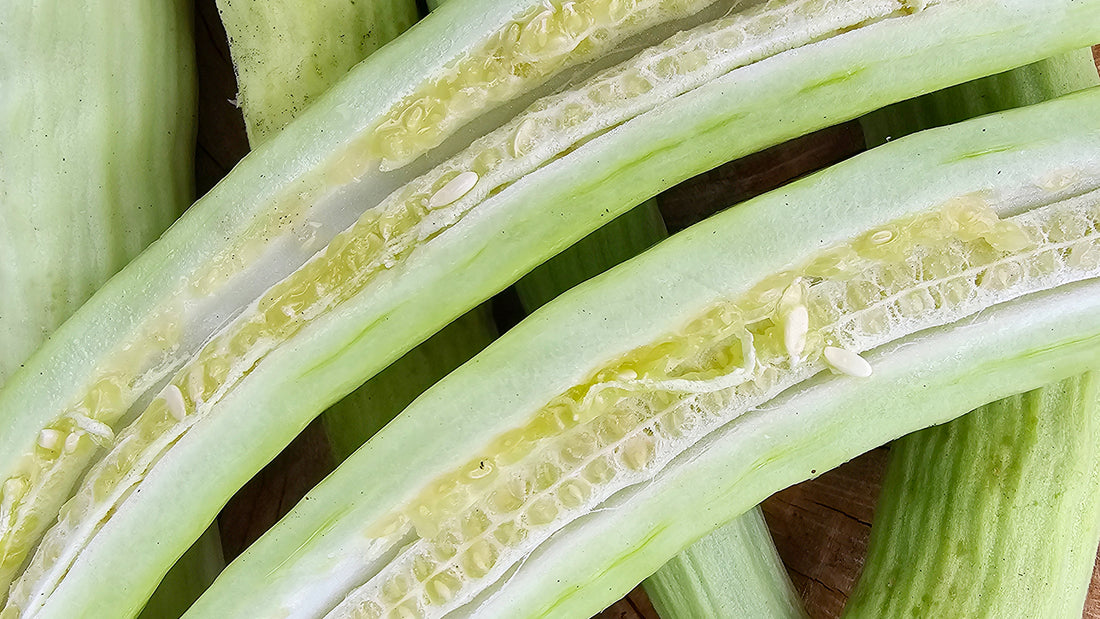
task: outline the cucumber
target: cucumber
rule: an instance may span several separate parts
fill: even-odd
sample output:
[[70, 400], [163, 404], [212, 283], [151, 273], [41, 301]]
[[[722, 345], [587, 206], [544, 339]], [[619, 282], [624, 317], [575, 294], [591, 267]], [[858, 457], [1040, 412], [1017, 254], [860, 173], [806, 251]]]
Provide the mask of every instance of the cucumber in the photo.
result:
[[775, 619], [805, 619], [807, 615], [773, 543], [761, 510], [757, 507], [710, 533], [667, 562], [644, 582], [644, 587], [661, 619], [686, 619], [710, 617], [753, 617]]
[[196, 80], [189, 4], [173, 0], [153, 4], [129, 1], [92, 0], [75, 5], [59, 0], [11, 3], [0, 10], [0, 84], [0, 250], [0, 386], [97, 288], [163, 232], [192, 200]]
[[[79, 3], [40, 1], [11, 3], [0, 11], [0, 82], [4, 94], [0, 98], [0, 291], [0, 384], [102, 284], [164, 231], [193, 200], [196, 76], [190, 2], [171, 0], [157, 3], [92, 1]], [[204, 565], [173, 593], [159, 592], [152, 603], [160, 611], [192, 602], [213, 579], [220, 567]], [[0, 579], [7, 583], [21, 558], [15, 555]], [[222, 559], [218, 552], [194, 555], [203, 562]], [[181, 580], [185, 575], [177, 570], [171, 578]]]
[[705, 532], [751, 508], [768, 495], [901, 435], [960, 416], [983, 403], [1076, 374], [1100, 364], [1100, 251], [1096, 219], [1100, 217], [1100, 88], [1072, 96], [906, 137], [713, 217], [548, 304], [424, 394], [337, 470], [223, 573], [187, 616], [285, 615], [300, 616], [581, 616], [604, 608]]
[[927, 616], [1010, 617], [1026, 609], [1026, 617], [1081, 617], [1100, 538], [1100, 396], [1096, 375], [1091, 373], [989, 404], [953, 422], [908, 436], [893, 444], [882, 497], [876, 511], [865, 569], [845, 610], [845, 617]]
[[[662, 618], [728, 616], [788, 618], [799, 619], [806, 615], [774, 546], [760, 509], [754, 509], [700, 540], [669, 561], [642, 584]], [[656, 200], [652, 199], [634, 208], [535, 269], [514, 285], [523, 309], [530, 313], [574, 286], [606, 271], [666, 238], [668, 234]]]
[[[796, 0], [708, 5], [604, 0], [580, 7], [519, 0], [446, 4], [400, 38], [376, 52], [275, 137], [256, 150], [158, 241], [85, 305], [0, 393], [0, 413], [11, 421], [1, 439], [0, 566], [37, 549], [9, 595], [9, 613], [69, 615], [76, 604], [134, 613], [173, 560], [201, 533], [221, 504], [315, 415], [446, 323], [603, 222], [681, 179], [742, 154], [891, 102], [1087, 44], [1100, 37], [1100, 0], [947, 0], [925, 3], [878, 0]], [[140, 548], [143, 556], [100, 587], [104, 554], [120, 561]], [[68, 449], [48, 450], [36, 446], [43, 429], [59, 433]], [[156, 544], [134, 543], [156, 521]], [[194, 451], [203, 453], [201, 466], [180, 469]], [[206, 431], [230, 423], [214, 437]]]
[[247, 0], [217, 0], [218, 8], [227, 33], [238, 85], [237, 103], [242, 109], [250, 144], [255, 147], [277, 133], [305, 109], [353, 66], [412, 26], [418, 18], [415, 2], [403, 0], [313, 0], [306, 2]]

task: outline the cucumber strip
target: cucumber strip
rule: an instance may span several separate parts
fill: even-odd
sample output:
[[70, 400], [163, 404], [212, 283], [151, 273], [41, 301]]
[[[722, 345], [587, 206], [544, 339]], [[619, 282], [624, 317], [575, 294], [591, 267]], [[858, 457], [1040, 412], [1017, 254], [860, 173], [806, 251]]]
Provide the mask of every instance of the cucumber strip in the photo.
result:
[[693, 544], [664, 565], [644, 581], [644, 587], [661, 619], [688, 619], [709, 617], [791, 619], [802, 619], [808, 617], [771, 539], [770, 533], [760, 508], [756, 507], [733, 521], [724, 525]]
[[178, 1], [150, 3], [95, 0], [77, 5], [59, 0], [11, 3], [0, 10], [0, 81], [4, 95], [0, 97], [0, 291], [0, 386], [10, 377], [41, 343], [101, 285], [169, 226], [191, 201], [193, 189], [193, 156], [195, 125], [195, 70], [189, 3]]
[[[238, 96], [250, 142], [255, 146], [281, 130], [315, 98], [329, 88], [353, 66], [412, 25], [417, 19], [416, 3], [411, 0], [381, 0], [357, 3], [353, 0], [326, 0], [308, 3], [279, 1], [221, 0], [218, 4], [220, 17], [231, 43], [230, 50], [239, 87]], [[330, 409], [325, 422], [336, 416], [346, 423], [350, 418], [346, 407], [343, 413]], [[165, 582], [158, 589], [158, 594], [169, 583]], [[165, 581], [173, 579], [170, 571]], [[194, 548], [187, 553], [201, 552]]]
[[[0, 83], [4, 83], [0, 111], [0, 291], [0, 382], [110, 277], [153, 240], [190, 204], [193, 195], [196, 82], [191, 3], [178, 1], [156, 3], [92, 1], [80, 4], [41, 1], [9, 5], [0, 16]], [[177, 616], [210, 584], [223, 564], [218, 546], [212, 549], [217, 564], [202, 572], [202, 582], [181, 584], [171, 593], [158, 590], [151, 605], [168, 610], [168, 599], [176, 600]], [[12, 558], [2, 579], [7, 582], [20, 557]], [[39, 441], [48, 443], [56, 437], [47, 432]], [[180, 580], [181, 568], [172, 570], [172, 579]]]
[[[327, 0], [306, 4], [294, 1], [220, 0], [219, 11], [228, 36], [239, 87], [239, 99], [252, 146], [256, 146], [282, 128], [359, 62], [409, 28], [418, 18], [414, 0], [381, 0], [358, 3], [354, 0]], [[439, 377], [470, 358], [494, 337], [486, 315], [473, 315], [458, 321], [468, 325], [469, 335], [461, 334], [465, 327], [452, 326], [422, 344], [423, 350], [414, 349], [393, 364], [384, 379], [381, 375], [326, 411], [324, 423], [337, 464]], [[438, 368], [432, 360], [439, 354], [445, 356]]]
[[1100, 79], [1091, 49], [1085, 48], [1006, 72], [891, 105], [863, 116], [859, 121], [869, 148], [917, 131], [953, 123], [985, 114], [1033, 104], [1058, 96], [1097, 85]]
[[415, 2], [404, 0], [314, 0], [307, 2], [280, 0], [218, 0], [217, 5], [228, 36], [239, 89], [237, 101], [242, 110], [250, 143], [254, 148], [278, 132], [356, 64], [412, 26], [418, 18]]
[[1088, 374], [993, 403], [942, 426], [924, 430], [894, 442], [881, 500], [876, 512], [865, 569], [844, 613], [847, 617], [930, 616], [1003, 617], [1019, 615], [1023, 608], [1030, 617], [1081, 617], [1100, 537], [1100, 404], [1096, 375]]
[[[709, 219], [540, 309], [423, 395], [352, 457], [224, 572], [188, 615], [194, 618], [245, 614], [337, 617], [409, 612], [426, 616], [584, 616], [616, 599], [690, 543], [780, 489], [908, 432], [959, 416], [980, 404], [1068, 376], [1100, 363], [1100, 251], [1092, 218], [1100, 216], [1100, 88], [1085, 93], [901, 139]], [[101, 533], [117, 527], [132, 539], [143, 514], [126, 503]], [[97, 538], [81, 560], [135, 561]], [[194, 468], [196, 450], [155, 474], [176, 476]], [[195, 432], [215, 442], [230, 422], [213, 419]], [[51, 602], [88, 593], [62, 583]], [[235, 395], [250, 402], [273, 397], [253, 387]], [[324, 368], [339, 368], [342, 357], [327, 358]], [[171, 494], [153, 487], [159, 501]]]
[[[513, 32], [512, 3], [483, 11], [481, 1], [445, 6], [364, 62], [299, 118], [244, 161], [151, 248], [93, 298], [0, 394], [0, 413], [12, 421], [0, 440], [4, 514], [0, 548], [9, 557], [31, 549], [80, 477], [81, 483], [8, 601], [30, 614], [42, 604], [68, 613], [64, 584], [113, 602], [96, 606], [135, 610], [167, 567], [201, 531], [224, 500], [322, 410], [440, 327], [599, 224], [677, 181], [738, 155], [905, 97], [1080, 46], [1100, 35], [1100, 0], [1056, 0], [1039, 7], [1029, 0], [950, 0], [918, 6], [875, 0], [798, 0], [750, 6], [739, 12], [715, 4], [688, 19], [703, 23], [607, 70], [597, 61], [569, 73], [561, 70], [606, 51], [604, 43], [671, 14], [647, 5], [591, 15], [626, 24], [610, 33], [598, 27], [600, 42], [562, 49], [560, 36], [520, 38], [496, 67], [531, 59], [535, 44], [546, 61], [513, 80], [455, 67], [445, 61], [483, 48], [503, 23]], [[131, 537], [111, 542], [124, 506], [163, 513], [150, 499], [162, 482], [172, 486], [172, 527], [161, 516], [157, 544], [143, 549], [147, 569], [120, 569], [110, 588], [90, 585], [104, 574], [82, 558], [102, 542], [120, 556], [135, 550]], [[420, 105], [398, 105], [430, 75], [454, 69], [462, 92], [430, 133], [403, 134], [425, 120]], [[199, 441], [208, 455], [192, 471], [196, 479], [216, 467], [220, 476], [209, 483], [186, 482], [176, 467], [202, 431], [233, 418], [225, 434]], [[558, 89], [547, 71], [577, 82], [505, 122], [499, 118], [510, 106], [480, 115], [497, 102]], [[401, 161], [421, 152], [424, 166], [461, 148], [467, 134], [504, 122], [446, 162], [407, 184], [419, 164], [401, 167]], [[44, 428], [73, 437], [60, 453], [39, 451], [34, 442]], [[539, 2], [531, 32], [552, 32], [546, 6]], [[111, 448], [85, 475], [98, 443]], [[607, 59], [612, 63], [640, 42], [635, 39]], [[359, 212], [394, 187], [401, 187], [380, 204]], [[382, 122], [394, 113], [405, 129]], [[959, 62], [934, 62], [946, 53]]]

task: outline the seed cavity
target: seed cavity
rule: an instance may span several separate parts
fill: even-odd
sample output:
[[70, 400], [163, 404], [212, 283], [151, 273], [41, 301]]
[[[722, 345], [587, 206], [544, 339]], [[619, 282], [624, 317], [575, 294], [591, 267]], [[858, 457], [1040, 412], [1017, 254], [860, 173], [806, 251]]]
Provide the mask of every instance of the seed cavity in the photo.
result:
[[872, 367], [865, 359], [855, 352], [842, 348], [831, 346], [826, 346], [823, 351], [824, 357], [829, 366], [834, 372], [852, 377], [865, 378], [872, 375]]
[[468, 193], [477, 183], [480, 177], [475, 172], [469, 171], [464, 171], [448, 182], [441, 188], [433, 194], [429, 200], [429, 208], [437, 208], [449, 205], [458, 200]]

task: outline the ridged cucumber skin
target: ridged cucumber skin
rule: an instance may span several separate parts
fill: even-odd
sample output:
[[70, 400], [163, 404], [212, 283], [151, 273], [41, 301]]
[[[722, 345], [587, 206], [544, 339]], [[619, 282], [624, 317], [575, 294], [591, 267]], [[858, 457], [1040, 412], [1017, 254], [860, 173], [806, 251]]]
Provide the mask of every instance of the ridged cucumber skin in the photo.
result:
[[1081, 617], [1100, 536], [1100, 406], [1097, 376], [1091, 373], [986, 405], [948, 424], [924, 430], [893, 442], [883, 493], [877, 508], [864, 572], [846, 608], [845, 617]]
[[0, 386], [5, 382], [48, 337], [109, 278], [161, 234], [192, 201], [196, 87], [190, 3], [174, 0], [159, 2], [96, 0], [75, 4], [61, 0], [30, 0], [8, 3], [0, 11], [0, 84], [0, 279]]
[[[1100, 531], [1083, 524], [1100, 521], [1099, 507], [1081, 499], [1095, 492], [1100, 481], [1092, 470], [1082, 474], [1080, 466], [1097, 459], [1086, 442], [1092, 431], [1096, 395], [1091, 386], [1073, 384], [1094, 379], [1078, 378], [990, 404], [945, 425], [911, 434], [894, 442], [872, 534], [873, 543], [860, 580], [846, 610], [846, 616], [1014, 616], [1025, 606], [1029, 615], [1047, 617], [1080, 615]], [[1100, 84], [1091, 49], [1084, 49], [881, 109], [860, 120], [869, 146], [919, 130], [986, 113], [1028, 105]], [[974, 513], [995, 513], [997, 522], [981, 522], [989, 534], [946, 527], [932, 531], [928, 517], [932, 511], [945, 523], [954, 519], [974, 525]], [[1034, 461], [1009, 479], [1005, 470], [994, 476], [978, 458], [998, 453], [1001, 461]], [[1087, 517], [1068, 522], [1061, 518], [1065, 500]], [[925, 516], [923, 541], [914, 537], [913, 513]], [[1047, 462], [1067, 464], [1073, 475], [1052, 474]], [[943, 568], [950, 553], [959, 553], [953, 564], [932, 574], [931, 563]], [[902, 561], [890, 551], [903, 544], [909, 555]], [[1084, 430], [1083, 435], [1066, 443], [1064, 434]], [[1067, 560], [1056, 569], [1050, 569], [1052, 556]], [[978, 582], [999, 583], [1009, 586], [979, 587]], [[1064, 462], [1067, 457], [1080, 458], [1080, 464]], [[980, 595], [982, 603], [974, 608], [975, 595]], [[983, 554], [982, 561], [973, 561], [974, 553]], [[915, 453], [930, 457], [913, 461]], [[1063, 409], [1078, 414], [1062, 417]]]
[[418, 17], [415, 1], [407, 0], [314, 0], [307, 2], [248, 0], [218, 0], [217, 4], [228, 36], [238, 84], [238, 104], [243, 110], [250, 143], [255, 147], [275, 134], [305, 109], [353, 66], [412, 26]]
[[[578, 287], [541, 309], [431, 389], [343, 465], [229, 568], [192, 610], [190, 617], [211, 617], [244, 612], [318, 612], [311, 604], [325, 604], [343, 584], [363, 549], [362, 528], [407, 498], [411, 489], [470, 456], [472, 449], [503, 430], [518, 426], [532, 410], [578, 380], [601, 361], [653, 339], [733, 290], [791, 263], [793, 257], [900, 216], [997, 183], [1022, 183], [1054, 169], [1100, 170], [1098, 90], [1027, 109], [1004, 113], [902, 139], [705, 221], [605, 275]], [[911, 431], [954, 418], [985, 402], [1062, 378], [1099, 362], [1100, 318], [1095, 285], [1077, 285], [991, 309], [961, 324], [929, 331], [870, 355], [876, 374], [866, 381], [815, 380], [736, 422], [736, 430], [709, 449], [694, 453], [690, 466], [658, 478], [629, 501], [629, 508], [598, 511], [528, 559], [507, 586], [477, 612], [512, 616], [577, 615], [598, 611], [712, 528], [739, 515], [775, 491]], [[213, 441], [224, 421], [201, 429]], [[124, 515], [109, 528], [141, 516], [124, 508]], [[342, 360], [334, 358], [325, 367], [338, 368]], [[251, 388], [242, 398], [262, 397]], [[181, 457], [171, 468], [188, 465]]]
[[761, 510], [757, 507], [710, 533], [677, 555], [644, 581], [643, 585], [661, 619], [749, 618], [754, 617], [776, 619], [805, 619], [807, 615], [773, 543]]
[[[361, 296], [311, 325], [256, 368], [242, 387], [219, 405], [218, 419], [206, 420], [173, 447], [173, 455], [160, 460], [141, 487], [106, 523], [42, 610], [47, 615], [99, 600], [98, 607], [133, 608], [190, 540], [195, 539], [227, 497], [286, 444], [315, 415], [450, 320], [612, 216], [680, 180], [736, 156], [906, 97], [1082, 45], [1096, 35], [1100, 2], [1065, 1], [1040, 8], [1022, 0], [974, 1], [927, 12], [901, 26], [888, 21], [861, 29], [858, 37], [841, 37], [782, 55], [728, 79], [715, 81], [583, 145], [568, 156], [521, 179], [483, 204], [482, 217], [467, 218], [420, 253], [408, 270], [396, 269], [380, 279], [374, 295]], [[405, 84], [497, 24], [497, 11], [482, 14], [472, 2], [452, 11], [447, 6], [371, 57], [281, 133], [251, 155], [150, 250], [104, 288], [39, 356], [25, 375], [0, 394], [0, 410], [20, 410], [9, 434], [0, 437], [0, 463], [9, 466], [75, 388], [45, 388], [46, 384], [79, 385], [98, 358], [175, 285], [231, 239], [238, 238], [278, 191], [369, 124]], [[160, 519], [157, 543], [134, 559], [137, 524], [126, 525], [126, 541], [113, 541], [124, 521], [146, 510], [161, 515], [167, 505], [172, 513]], [[110, 588], [97, 586], [101, 564], [107, 557], [128, 567]], [[931, 62], [944, 53], [961, 61], [956, 65]], [[441, 287], [461, 291], [442, 300], [433, 292]], [[839, 70], [833, 79], [821, 80], [823, 66]], [[438, 37], [444, 42], [429, 49], [421, 44]], [[192, 449], [207, 454], [193, 464]]]

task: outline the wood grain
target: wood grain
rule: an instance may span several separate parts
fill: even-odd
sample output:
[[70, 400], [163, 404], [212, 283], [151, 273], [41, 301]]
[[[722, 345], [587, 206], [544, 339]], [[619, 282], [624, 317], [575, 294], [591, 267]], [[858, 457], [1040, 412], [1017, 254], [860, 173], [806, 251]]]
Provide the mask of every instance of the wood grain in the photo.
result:
[[[764, 512], [778, 549], [813, 619], [837, 618], [861, 570], [888, 450], [882, 447], [809, 481], [779, 492], [764, 503]], [[738, 160], [687, 181], [659, 195], [660, 207], [671, 231], [679, 230], [729, 205], [751, 197], [857, 153], [864, 147], [857, 123], [846, 123]], [[195, 20], [200, 85], [198, 142], [196, 156], [196, 185], [199, 195], [210, 189], [249, 150], [242, 118], [234, 103], [236, 88], [226, 40], [213, 0], [196, 0]], [[333, 468], [322, 427], [315, 422], [229, 502], [218, 519], [227, 560], [236, 556], [289, 509]], [[603, 619], [656, 619], [657, 615], [640, 586], [597, 616]], [[1084, 618], [1100, 619], [1100, 561], [1098, 557]], [[503, 322], [513, 319], [507, 315], [509, 294], [502, 295]], [[1093, 50], [1100, 69], [1100, 46]]]

